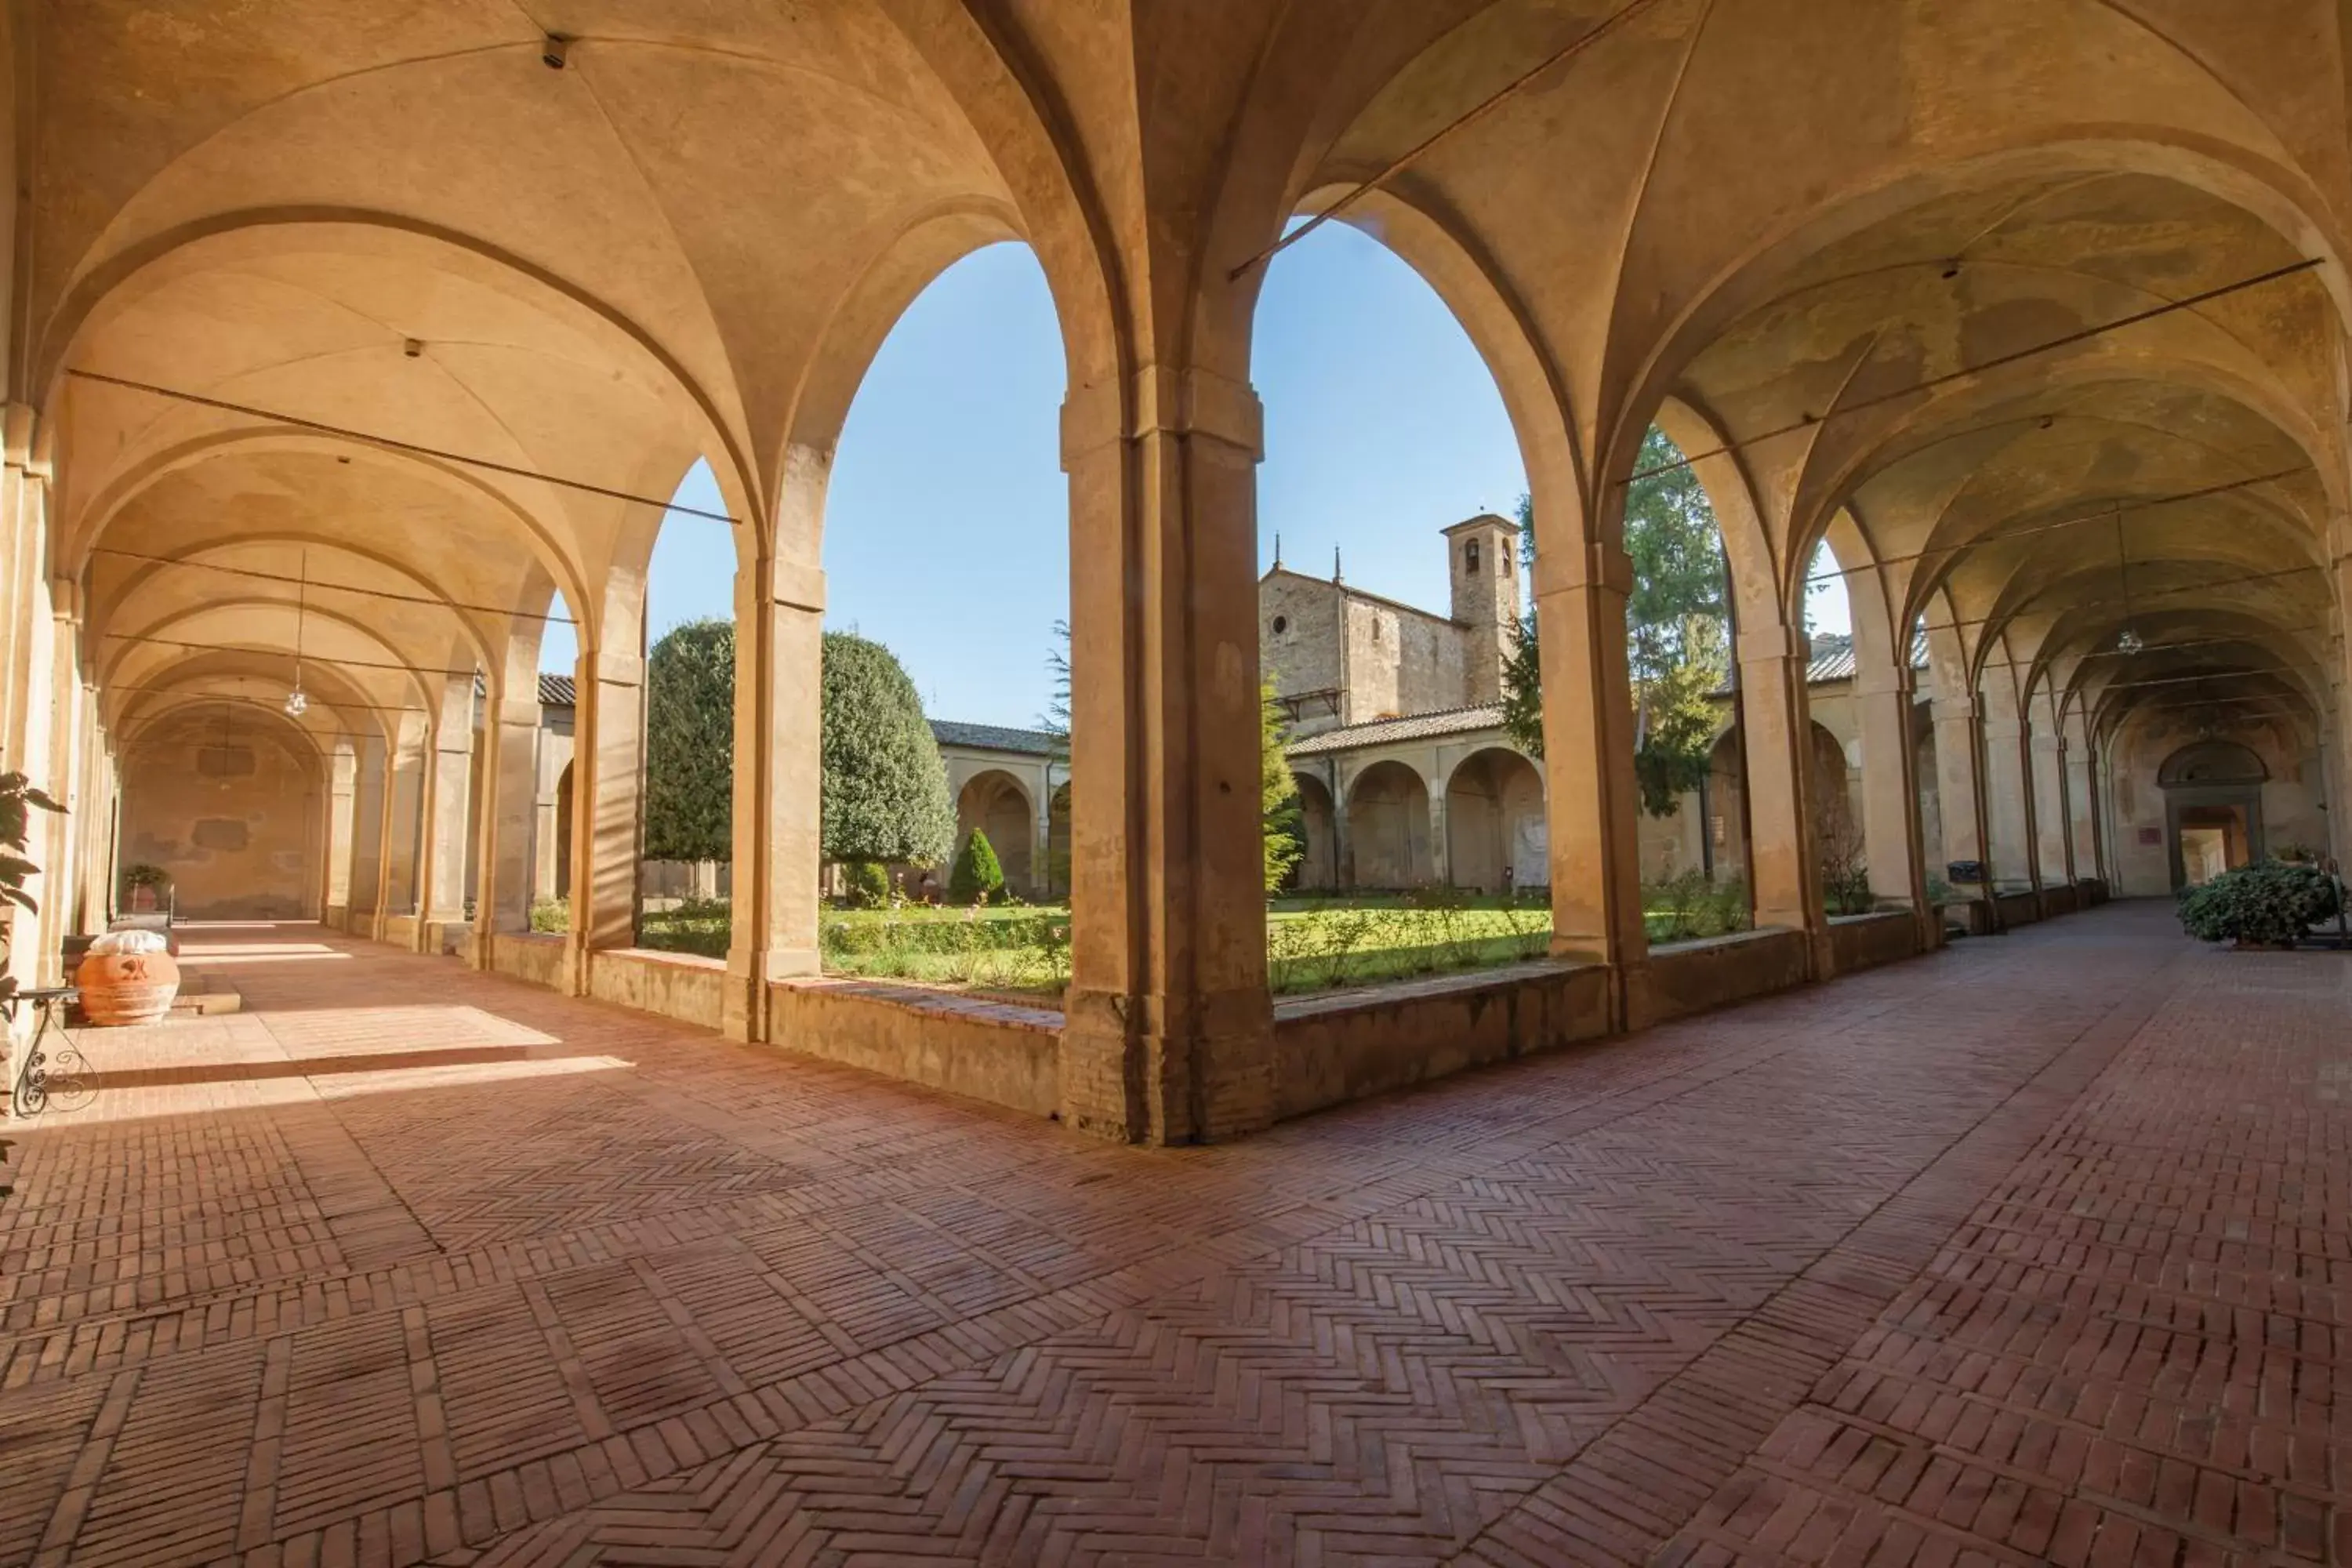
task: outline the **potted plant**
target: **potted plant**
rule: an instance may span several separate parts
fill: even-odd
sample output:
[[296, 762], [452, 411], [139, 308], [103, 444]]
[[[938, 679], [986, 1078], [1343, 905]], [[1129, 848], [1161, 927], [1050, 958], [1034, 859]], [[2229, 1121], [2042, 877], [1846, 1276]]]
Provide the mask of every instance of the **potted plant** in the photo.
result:
[[123, 874], [131, 913], [152, 913], [160, 908], [163, 894], [171, 880], [169, 873], [158, 865], [142, 862], [128, 867]]

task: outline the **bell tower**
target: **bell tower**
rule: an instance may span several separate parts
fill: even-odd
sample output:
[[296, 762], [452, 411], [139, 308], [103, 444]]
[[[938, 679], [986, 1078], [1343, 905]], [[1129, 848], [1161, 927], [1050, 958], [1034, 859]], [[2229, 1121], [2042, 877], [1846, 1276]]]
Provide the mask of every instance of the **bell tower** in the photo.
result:
[[1466, 630], [1467, 700], [1474, 703], [1491, 703], [1500, 700], [1502, 670], [1515, 644], [1520, 616], [1520, 583], [1517, 555], [1519, 530], [1514, 522], [1491, 513], [1481, 513], [1444, 531], [1448, 551], [1452, 619]]

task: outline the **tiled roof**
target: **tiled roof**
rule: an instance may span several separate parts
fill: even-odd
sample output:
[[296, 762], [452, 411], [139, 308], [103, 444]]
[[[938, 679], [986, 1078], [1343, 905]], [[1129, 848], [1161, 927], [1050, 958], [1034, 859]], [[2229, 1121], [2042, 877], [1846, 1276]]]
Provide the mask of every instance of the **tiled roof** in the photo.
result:
[[1378, 720], [1325, 731], [1288, 744], [1285, 749], [1290, 756], [1315, 755], [1331, 752], [1501, 728], [1504, 717], [1498, 705], [1480, 705], [1399, 718]]
[[539, 701], [545, 706], [571, 707], [574, 705], [576, 698], [574, 676], [541, 672], [539, 677]]
[[1811, 638], [1811, 655], [1807, 670], [1807, 682], [1811, 684], [1853, 679], [1856, 669], [1856, 659], [1851, 637], [1826, 634], [1816, 634]]
[[936, 720], [929, 722], [938, 743], [973, 749], [1050, 756], [1065, 747], [1063, 739], [1048, 731]]

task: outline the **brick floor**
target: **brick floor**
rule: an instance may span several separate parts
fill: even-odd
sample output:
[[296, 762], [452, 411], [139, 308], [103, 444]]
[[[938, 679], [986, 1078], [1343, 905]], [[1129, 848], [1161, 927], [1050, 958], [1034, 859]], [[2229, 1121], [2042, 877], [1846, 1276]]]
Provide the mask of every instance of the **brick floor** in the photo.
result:
[[1779, 999], [1319, 1116], [1229, 1148], [1158, 1152], [1106, 1147], [1009, 1115], [306, 930], [209, 933], [249, 997], [245, 1015], [85, 1041], [104, 1088], [25, 1134], [0, 1230], [0, 1563], [2352, 1563], [2352, 1414], [2335, 1384], [2352, 1346], [2352, 1049], [2343, 957], [2193, 950], [2159, 907], [2118, 906]]

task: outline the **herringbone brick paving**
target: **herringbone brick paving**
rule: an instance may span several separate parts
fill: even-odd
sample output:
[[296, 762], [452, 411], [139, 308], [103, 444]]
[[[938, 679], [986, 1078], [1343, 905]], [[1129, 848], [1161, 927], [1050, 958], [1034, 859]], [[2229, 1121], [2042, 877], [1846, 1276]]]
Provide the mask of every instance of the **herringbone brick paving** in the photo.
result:
[[203, 1025], [95, 1037], [100, 1100], [28, 1133], [0, 1226], [0, 1563], [264, 1563], [1970, 1562], [2352, 1563], [2352, 1418], [2334, 1394], [2352, 1338], [2352, 1072], [2341, 958], [2192, 950], [2160, 909], [2122, 906], [1739, 1009], [1329, 1113], [1227, 1148], [1111, 1149], [985, 1109], [371, 946], [279, 930], [236, 968], [252, 1011]]

